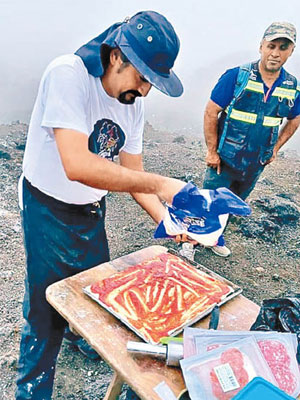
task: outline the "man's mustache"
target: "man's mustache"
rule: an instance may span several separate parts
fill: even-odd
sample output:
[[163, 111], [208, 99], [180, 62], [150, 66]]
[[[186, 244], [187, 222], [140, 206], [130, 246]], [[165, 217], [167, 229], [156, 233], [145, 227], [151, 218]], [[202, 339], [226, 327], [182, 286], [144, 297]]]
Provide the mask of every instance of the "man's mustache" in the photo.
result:
[[[119, 102], [120, 102], [123, 104], [132, 104], [135, 102], [135, 98], [138, 97], [142, 97], [142, 95], [139, 91], [135, 90], [129, 90], [122, 92], [118, 97]], [[133, 95], [133, 97], [129, 97], [131, 98], [129, 99], [126, 98], [127, 94], [129, 94]]]

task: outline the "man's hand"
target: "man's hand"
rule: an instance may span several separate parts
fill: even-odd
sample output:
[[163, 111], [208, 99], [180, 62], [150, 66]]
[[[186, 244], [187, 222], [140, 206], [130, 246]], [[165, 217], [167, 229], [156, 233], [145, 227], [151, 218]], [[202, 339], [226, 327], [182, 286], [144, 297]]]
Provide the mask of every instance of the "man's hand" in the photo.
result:
[[217, 152], [208, 151], [205, 160], [208, 167], [211, 167], [217, 169], [217, 174], [219, 175], [221, 172], [221, 161], [220, 157]]
[[274, 149], [273, 152], [273, 154], [271, 158], [264, 163], [264, 165], [267, 165], [273, 162], [277, 157], [277, 150]]
[[188, 235], [184, 234], [180, 234], [182, 235], [176, 235], [174, 238], [174, 239], [176, 242], [177, 243], [184, 242], [188, 242], [194, 245], [196, 245], [199, 243], [195, 240], [191, 239]]
[[292, 119], [287, 120], [280, 130], [278, 139], [274, 147], [273, 154], [271, 158], [263, 165], [265, 165], [269, 164], [275, 160], [278, 152], [283, 145], [291, 138], [296, 131], [300, 125], [300, 115], [298, 115], [298, 116]]
[[167, 202], [168, 204], [172, 204], [174, 196], [186, 185], [186, 184], [187, 183], [177, 179], [164, 177], [164, 180], [159, 192], [157, 194], [160, 199], [161, 200]]

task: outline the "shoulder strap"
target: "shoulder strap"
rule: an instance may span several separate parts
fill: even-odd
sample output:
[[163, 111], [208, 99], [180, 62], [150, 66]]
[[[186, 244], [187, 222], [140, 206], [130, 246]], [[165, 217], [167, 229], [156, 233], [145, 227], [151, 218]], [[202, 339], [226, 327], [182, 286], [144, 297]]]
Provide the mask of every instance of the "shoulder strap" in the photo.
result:
[[[295, 91], [295, 95], [294, 100], [289, 100], [289, 106], [293, 108], [294, 102], [299, 96], [300, 94], [300, 83], [298, 79], [293, 75], [288, 72], [289, 71], [284, 70], [284, 79], [282, 83], [282, 84], [285, 88], [287, 86], [288, 89], [294, 89]], [[290, 86], [293, 85], [292, 87]]]
[[296, 92], [295, 99], [297, 99], [300, 95], [300, 82], [298, 79], [297, 81]]
[[241, 66], [240, 66], [234, 91], [234, 96], [233, 100], [234, 100], [240, 95], [247, 85], [249, 78], [251, 70], [251, 63], [248, 63]]
[[225, 140], [226, 135], [228, 126], [228, 118], [231, 113], [233, 107], [236, 100], [240, 95], [243, 91], [247, 85], [249, 78], [251, 70], [251, 63], [247, 63], [239, 67], [239, 70], [234, 90], [234, 94], [232, 99], [228, 107], [227, 108], [227, 116], [225, 120], [223, 131], [219, 141], [218, 150], [216, 151], [220, 152], [223, 146], [223, 144]]

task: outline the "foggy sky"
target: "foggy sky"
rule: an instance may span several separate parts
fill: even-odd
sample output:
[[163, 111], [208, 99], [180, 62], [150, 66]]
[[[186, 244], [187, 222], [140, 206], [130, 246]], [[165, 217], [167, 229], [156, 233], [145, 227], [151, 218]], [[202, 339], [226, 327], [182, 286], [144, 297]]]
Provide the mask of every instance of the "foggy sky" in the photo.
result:
[[[185, 92], [181, 98], [172, 99], [152, 89], [145, 103], [147, 119], [158, 128], [162, 127], [184, 132], [191, 128], [202, 131], [203, 110], [208, 99], [212, 88], [219, 76], [228, 68], [259, 58], [259, 43], [266, 27], [273, 21], [290, 21], [298, 27], [300, 44], [300, 0], [283, 1], [279, 0], [253, 0], [248, 3], [240, 0], [229, 0], [225, 2], [216, 0], [205, 1], [197, 0], [147, 0], [81, 0], [0, 0], [0, 124], [18, 120], [28, 122], [36, 94], [40, 78], [47, 64], [55, 57], [67, 53], [72, 53], [84, 43], [96, 36], [110, 25], [142, 10], [155, 10], [165, 15], [173, 25], [181, 41], [181, 48], [174, 69], [184, 84]], [[287, 70], [300, 78], [300, 53], [297, 46], [295, 52], [285, 66]], [[289, 143], [300, 150], [300, 130]]]

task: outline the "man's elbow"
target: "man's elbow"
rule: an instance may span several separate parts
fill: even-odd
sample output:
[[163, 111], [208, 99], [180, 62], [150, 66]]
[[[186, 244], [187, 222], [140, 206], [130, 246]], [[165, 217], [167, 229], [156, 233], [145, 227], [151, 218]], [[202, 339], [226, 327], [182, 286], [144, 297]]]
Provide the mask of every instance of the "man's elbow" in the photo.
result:
[[80, 182], [81, 180], [81, 176], [76, 172], [78, 171], [71, 170], [67, 170], [65, 169], [66, 174], [67, 178], [71, 181], [76, 181]]
[[67, 177], [70, 181], [81, 181], [84, 174], [84, 171], [83, 164], [77, 160], [71, 159], [67, 159], [63, 160], [63, 165], [65, 173]]
[[211, 119], [217, 119], [219, 114], [222, 110], [223, 109], [211, 100], [207, 103], [204, 113], [204, 117]]

